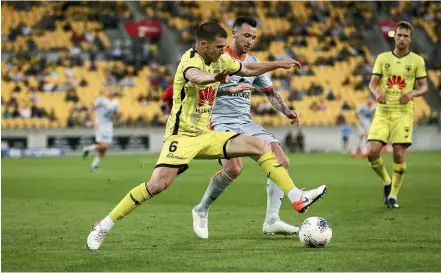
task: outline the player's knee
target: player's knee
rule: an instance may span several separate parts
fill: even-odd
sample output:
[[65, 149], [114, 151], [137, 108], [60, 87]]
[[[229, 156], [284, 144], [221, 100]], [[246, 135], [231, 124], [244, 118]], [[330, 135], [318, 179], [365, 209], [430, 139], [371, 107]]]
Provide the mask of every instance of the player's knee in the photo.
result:
[[289, 168], [289, 164], [290, 164], [289, 160], [287, 156], [283, 156], [280, 158], [278, 158], [279, 163], [282, 164], [285, 169], [288, 169]]
[[259, 157], [268, 152], [271, 152], [271, 147], [269, 143], [259, 138], [255, 137], [248, 137], [247, 140], [247, 144], [249, 145], [249, 149], [248, 151], [250, 156], [257, 156]]
[[270, 143], [261, 139], [259, 139], [259, 149], [261, 152], [260, 156], [261, 155], [262, 155], [272, 151]]
[[377, 159], [378, 159], [380, 152], [379, 150], [374, 147], [374, 146], [370, 144], [372, 143], [369, 143], [368, 146], [367, 156], [369, 161], [373, 161]]
[[224, 169], [225, 173], [232, 179], [236, 179], [241, 173], [243, 168], [242, 162], [240, 161], [236, 162], [231, 163], [233, 164], [228, 164]]

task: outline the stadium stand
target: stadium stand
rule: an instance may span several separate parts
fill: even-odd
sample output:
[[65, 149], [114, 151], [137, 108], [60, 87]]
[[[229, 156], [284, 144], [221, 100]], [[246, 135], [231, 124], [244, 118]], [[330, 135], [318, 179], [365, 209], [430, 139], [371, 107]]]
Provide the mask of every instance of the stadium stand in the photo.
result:
[[[167, 68], [152, 60], [140, 66], [129, 61], [121, 55], [116, 56], [110, 55], [107, 60], [96, 61], [84, 60], [79, 53], [108, 50], [113, 47], [103, 31], [108, 27], [112, 28], [122, 20], [132, 18], [124, 2], [8, 2], [2, 5], [2, 38], [2, 52], [16, 52], [15, 56], [2, 63], [2, 128], [88, 126], [91, 122], [86, 108], [100, 92], [104, 82], [117, 81], [121, 87], [120, 105], [123, 113], [122, 126], [150, 125], [161, 125], [166, 121], [158, 101], [163, 90], [172, 80]], [[290, 71], [279, 70], [272, 73], [274, 83], [291, 107], [302, 114], [302, 125], [334, 125], [343, 121], [355, 125], [355, 108], [370, 95], [367, 86], [375, 59], [364, 44], [358, 28], [363, 27], [369, 28], [375, 25], [374, 15], [367, 2], [204, 2], [184, 1], [174, 2], [140, 1], [147, 18], [160, 20], [178, 33], [183, 43], [192, 44], [193, 29], [204, 20], [216, 20], [228, 30], [238, 15], [257, 15], [259, 22], [258, 40], [250, 52], [264, 62], [288, 57], [300, 60], [304, 69], [292, 75]], [[423, 3], [419, 5], [401, 4], [391, 10], [390, 16], [398, 19], [411, 13], [416, 23], [421, 24], [434, 41], [439, 41], [439, 27], [440, 13], [435, 5]], [[252, 109], [256, 122], [276, 126], [289, 124], [289, 120], [282, 118], [271, 106], [264, 95], [257, 93], [252, 97]], [[430, 107], [423, 98], [416, 98], [416, 123], [430, 115]], [[50, 63], [33, 53], [45, 50], [63, 50], [57, 62]], [[429, 70], [429, 77], [438, 89], [440, 85], [441, 70]], [[152, 48], [157, 51], [158, 43], [152, 43]], [[432, 19], [428, 20], [418, 19], [421, 15]]]

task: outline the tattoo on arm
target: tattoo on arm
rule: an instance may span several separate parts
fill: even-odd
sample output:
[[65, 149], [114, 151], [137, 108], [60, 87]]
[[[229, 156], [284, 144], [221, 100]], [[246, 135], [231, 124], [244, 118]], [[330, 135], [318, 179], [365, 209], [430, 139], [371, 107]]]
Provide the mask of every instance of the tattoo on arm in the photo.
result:
[[277, 110], [286, 115], [291, 111], [286, 104], [283, 99], [277, 91], [278, 90], [272, 89], [264, 93], [267, 95], [267, 96], [270, 102]]

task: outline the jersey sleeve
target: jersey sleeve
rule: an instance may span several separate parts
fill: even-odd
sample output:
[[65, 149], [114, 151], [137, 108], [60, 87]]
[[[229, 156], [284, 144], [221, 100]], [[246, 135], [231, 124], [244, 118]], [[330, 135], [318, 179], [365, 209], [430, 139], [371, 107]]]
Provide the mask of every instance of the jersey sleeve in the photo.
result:
[[272, 81], [269, 75], [270, 74], [265, 73], [265, 74], [260, 75], [254, 79], [253, 85], [257, 88], [256, 89], [262, 92], [266, 92], [274, 88], [273, 85]]
[[383, 73], [382, 68], [383, 67], [382, 64], [383, 63], [382, 56], [384, 55], [380, 54], [377, 58], [374, 65], [372, 73], [373, 75], [377, 75], [382, 76]]
[[427, 77], [426, 69], [425, 66], [425, 62], [423, 58], [419, 56], [419, 58], [417, 58], [416, 69], [416, 79], [421, 79]]
[[190, 53], [183, 56], [179, 65], [181, 68], [183, 74], [182, 75], [185, 80], [188, 81], [185, 76], [186, 71], [191, 68], [196, 68], [202, 70], [203, 66], [203, 64], [201, 60], [195, 56], [196, 52], [195, 51], [191, 51]]
[[231, 76], [239, 72], [242, 68], [242, 63], [239, 61], [226, 54], [220, 55], [223, 62], [224, 67], [224, 70], [227, 70], [231, 73], [228, 74]]

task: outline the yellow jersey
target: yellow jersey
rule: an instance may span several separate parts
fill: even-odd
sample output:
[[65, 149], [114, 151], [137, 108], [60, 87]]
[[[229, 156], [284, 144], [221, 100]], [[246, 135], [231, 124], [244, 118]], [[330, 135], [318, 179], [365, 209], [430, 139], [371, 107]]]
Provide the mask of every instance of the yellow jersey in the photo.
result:
[[412, 100], [405, 104], [399, 104], [399, 98], [403, 95], [413, 90], [417, 81], [415, 80], [427, 77], [424, 59], [420, 56], [410, 51], [407, 55], [400, 57], [396, 56], [392, 51], [380, 53], [376, 59], [372, 74], [381, 76], [381, 91], [386, 95], [386, 104], [377, 104], [377, 111], [379, 114], [384, 113], [404, 113], [413, 114], [414, 105]]
[[231, 76], [237, 73], [242, 69], [242, 63], [232, 58], [228, 55], [224, 54], [215, 62], [210, 63], [206, 63], [202, 57], [196, 52], [195, 48], [191, 48], [183, 55], [179, 64], [174, 78], [173, 91], [173, 105], [172, 110], [167, 122], [165, 136], [167, 138], [172, 135], [197, 136], [206, 133], [210, 131], [210, 125], [211, 115], [218, 88], [220, 83], [218, 82], [206, 85], [199, 85], [191, 82], [185, 78], [185, 72], [191, 68], [197, 68], [201, 70], [212, 74], [216, 74], [223, 71], [229, 71]]

